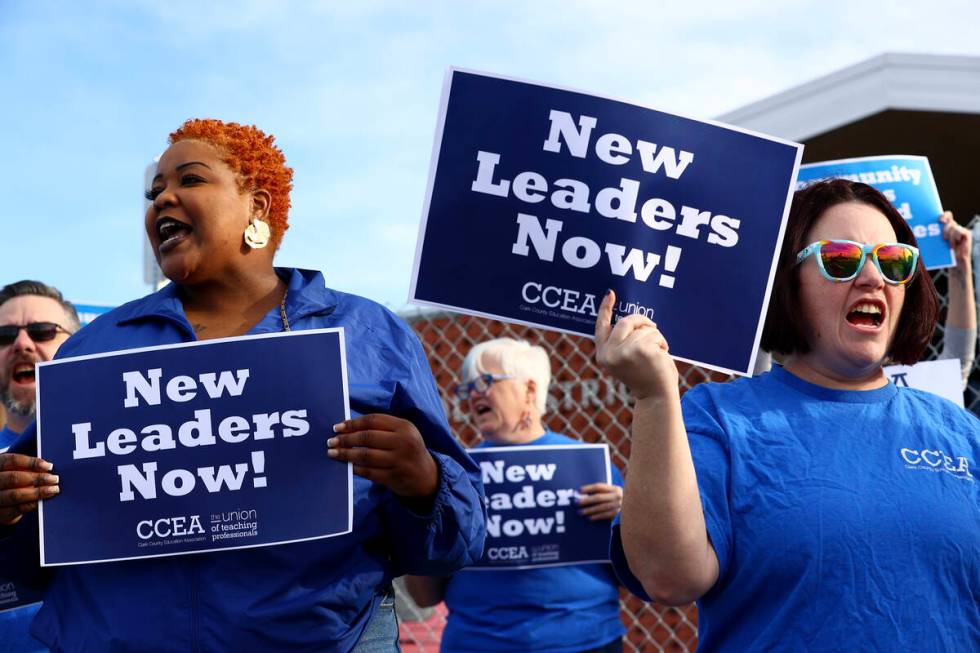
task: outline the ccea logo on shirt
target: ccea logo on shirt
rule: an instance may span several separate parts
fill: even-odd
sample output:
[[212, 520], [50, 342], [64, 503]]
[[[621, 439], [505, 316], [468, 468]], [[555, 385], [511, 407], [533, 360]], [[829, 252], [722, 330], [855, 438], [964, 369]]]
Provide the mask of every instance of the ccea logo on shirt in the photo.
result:
[[935, 472], [946, 472], [958, 478], [973, 480], [974, 478], [970, 471], [968, 459], [964, 456], [951, 456], [941, 450], [935, 449], [916, 449], [902, 448], [898, 451], [905, 463], [906, 469], [919, 470]]

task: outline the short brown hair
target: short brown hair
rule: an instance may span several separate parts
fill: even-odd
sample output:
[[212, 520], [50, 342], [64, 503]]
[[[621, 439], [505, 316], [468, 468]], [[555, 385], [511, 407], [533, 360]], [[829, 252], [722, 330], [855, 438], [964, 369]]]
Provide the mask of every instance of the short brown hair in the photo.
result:
[[259, 189], [269, 192], [272, 201], [268, 217], [273, 247], [278, 247], [288, 226], [288, 216], [293, 170], [287, 166], [282, 150], [274, 143], [274, 137], [266, 134], [254, 126], [211, 119], [189, 119], [168, 137], [171, 145], [183, 140], [198, 140], [210, 144], [221, 153], [222, 159], [239, 177], [239, 190], [243, 192]]
[[0, 306], [15, 297], [26, 296], [38, 296], [52, 299], [60, 304], [69, 323], [61, 326], [73, 332], [79, 329], [80, 321], [76, 310], [73, 304], [65, 299], [59, 290], [42, 282], [33, 280], [22, 280], [7, 285], [0, 288]]
[[[762, 349], [781, 354], [807, 353], [811, 348], [805, 337], [804, 320], [799, 303], [799, 272], [796, 263], [796, 254], [810, 243], [804, 242], [810, 230], [824, 212], [835, 205], [850, 202], [864, 203], [882, 212], [894, 229], [899, 242], [916, 245], [915, 237], [905, 220], [883, 194], [867, 184], [840, 179], [815, 182], [796, 192], [793, 199], [779, 258], [761, 344]], [[934, 333], [939, 311], [939, 299], [933, 283], [920, 258], [915, 278], [906, 287], [905, 301], [888, 355], [894, 362], [913, 365], [920, 360]]]

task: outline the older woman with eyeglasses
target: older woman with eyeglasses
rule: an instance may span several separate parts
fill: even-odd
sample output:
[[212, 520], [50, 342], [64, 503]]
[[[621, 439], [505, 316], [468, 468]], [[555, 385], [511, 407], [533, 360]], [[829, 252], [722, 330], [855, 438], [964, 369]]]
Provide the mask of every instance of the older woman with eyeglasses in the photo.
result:
[[[461, 570], [448, 578], [409, 577], [407, 585], [412, 596], [423, 607], [445, 600], [449, 613], [441, 644], [441, 653], [534, 651], [540, 653], [621, 652], [623, 628], [619, 618], [618, 584], [609, 564], [584, 564], [516, 570], [478, 571]], [[580, 442], [546, 429], [542, 422], [551, 375], [549, 358], [544, 349], [507, 337], [476, 344], [463, 361], [462, 382], [455, 391], [469, 408], [471, 419], [483, 438], [482, 446], [570, 445]], [[613, 467], [614, 484], [596, 483], [581, 487], [580, 513], [593, 520], [612, 520], [618, 512], [622, 501], [622, 478]]]
[[975, 651], [980, 637], [980, 423], [973, 415], [936, 395], [892, 385], [882, 372], [884, 362], [915, 363], [932, 337], [938, 311], [937, 295], [919, 260], [912, 231], [884, 196], [867, 185], [837, 180], [815, 184], [795, 194], [781, 251], [762, 346], [784, 355], [785, 364], [757, 378], [695, 386], [679, 401], [678, 376], [663, 334], [646, 318], [631, 315], [611, 326], [613, 293], [604, 299], [596, 325], [597, 359], [636, 396], [628, 480], [620, 524], [614, 525], [613, 558], [619, 576], [635, 594], [670, 605], [699, 601], [699, 651], [837, 651], [856, 647], [866, 651]]

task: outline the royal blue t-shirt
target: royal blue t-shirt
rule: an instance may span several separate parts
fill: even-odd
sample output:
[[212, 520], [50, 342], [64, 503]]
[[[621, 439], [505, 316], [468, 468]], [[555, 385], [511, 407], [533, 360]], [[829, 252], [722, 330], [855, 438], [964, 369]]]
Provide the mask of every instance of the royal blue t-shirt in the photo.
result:
[[0, 612], [0, 653], [41, 653], [49, 651], [47, 647], [30, 635], [29, 630], [30, 624], [40, 607], [40, 603], [37, 603]]
[[[699, 602], [699, 653], [722, 651], [980, 651], [980, 422], [972, 414], [936, 395], [891, 384], [871, 391], [834, 390], [811, 384], [778, 367], [757, 378], [699, 385], [684, 395], [683, 410], [709, 535], [720, 563], [719, 580]], [[642, 596], [642, 588], [627, 568], [616, 527], [613, 542], [613, 561], [624, 584]]]
[[[451, 577], [444, 593], [449, 614], [441, 642], [440, 653], [508, 652], [570, 653], [600, 646], [622, 636], [624, 629], [620, 620], [618, 584], [610, 564], [583, 564], [515, 570], [474, 571], [462, 570]], [[582, 444], [580, 441], [552, 432], [546, 432], [543, 436], [522, 446]], [[622, 487], [622, 478], [615, 466], [611, 469], [613, 483]], [[484, 441], [480, 446], [502, 446]]]

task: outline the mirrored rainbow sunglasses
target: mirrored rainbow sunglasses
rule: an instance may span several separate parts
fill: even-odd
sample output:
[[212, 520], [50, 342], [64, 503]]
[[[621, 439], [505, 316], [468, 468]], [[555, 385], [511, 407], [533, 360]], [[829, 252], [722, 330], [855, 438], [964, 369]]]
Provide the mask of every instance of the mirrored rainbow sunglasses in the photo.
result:
[[902, 243], [882, 243], [874, 245], [867, 245], [847, 240], [821, 240], [810, 244], [797, 254], [796, 265], [803, 263], [811, 254], [817, 253], [817, 264], [824, 278], [833, 282], [848, 282], [860, 274], [869, 253], [883, 281], [891, 285], [905, 285], [913, 279], [917, 266], [919, 251], [916, 247]]

